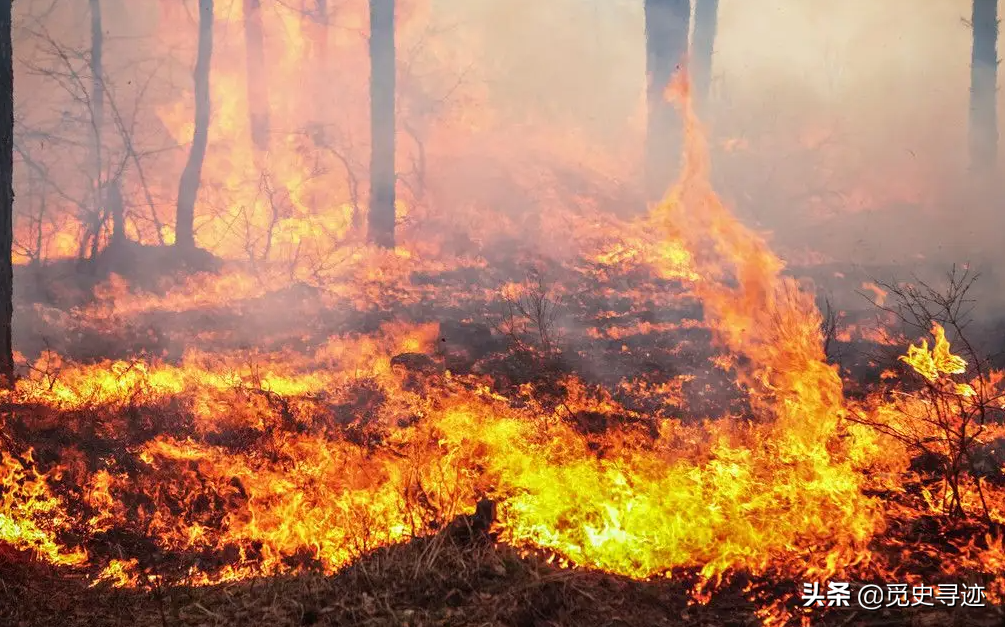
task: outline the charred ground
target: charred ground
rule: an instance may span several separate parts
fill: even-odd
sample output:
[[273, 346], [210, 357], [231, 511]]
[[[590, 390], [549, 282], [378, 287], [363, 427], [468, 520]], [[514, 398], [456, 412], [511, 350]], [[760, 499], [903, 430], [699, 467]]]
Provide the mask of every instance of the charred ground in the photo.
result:
[[[106, 276], [89, 294], [48, 274], [49, 291], [43, 303], [23, 296], [18, 309], [27, 351], [42, 327], [63, 342], [56, 346], [40, 344], [25, 356], [39, 368], [46, 348], [79, 363], [142, 359], [182, 365], [185, 339], [197, 333], [208, 352], [247, 351], [247, 368], [219, 400], [222, 407], [269, 416], [258, 428], [230, 418], [209, 432], [199, 427], [190, 398], [147, 398], [141, 385], [125, 398], [100, 398], [68, 411], [41, 403], [7, 406], [11, 449], [42, 472], [69, 467], [49, 480], [80, 525], [59, 538], [67, 546], [81, 546], [97, 558], [86, 570], [55, 569], [7, 546], [4, 585], [10, 602], [0, 604], [0, 614], [13, 625], [229, 625], [233, 624], [320, 625], [760, 625], [766, 608], [783, 607], [793, 618], [803, 615], [795, 598], [801, 582], [771, 571], [752, 580], [739, 573], [698, 606], [690, 600], [700, 571], [678, 568], [670, 580], [635, 581], [604, 573], [556, 567], [553, 554], [513, 549], [482, 534], [456, 534], [467, 517], [440, 507], [419, 482], [409, 498], [430, 535], [385, 548], [361, 538], [355, 562], [331, 578], [308, 553], [284, 557], [285, 567], [302, 573], [196, 587], [178, 585], [190, 571], [219, 572], [230, 564], [263, 558], [254, 544], [203, 551], [164, 550], [146, 530], [146, 513], [159, 507], [187, 524], [216, 529], [248, 495], [237, 476], [224, 494], [211, 480], [198, 495], [165, 484], [158, 500], [148, 498], [164, 474], [201, 476], [198, 461], [161, 461], [155, 470], [135, 452], [159, 436], [193, 440], [236, 454], [252, 453], [285, 464], [281, 440], [308, 434], [348, 443], [362, 457], [394, 447], [394, 429], [423, 421], [422, 415], [399, 413], [394, 421], [377, 420], [391, 400], [378, 381], [363, 376], [342, 388], [304, 395], [275, 392], [256, 372], [268, 368], [268, 355], [275, 352], [312, 353], [333, 335], [375, 333], [386, 323], [438, 323], [436, 349], [392, 354], [388, 363], [403, 387], [432, 398], [490, 382], [491, 392], [559, 417], [588, 439], [600, 458], [614, 437], [644, 448], [657, 436], [660, 420], [751, 416], [743, 394], [703, 322], [702, 308], [681, 280], [596, 264], [517, 264], [487, 263], [502, 280], [487, 283], [484, 268], [417, 272], [396, 284], [391, 307], [361, 309], [320, 287], [297, 282], [219, 304], [170, 299], [180, 284], [218, 281], [220, 275], [170, 275], [153, 288]], [[940, 560], [951, 559], [961, 546], [996, 530], [976, 521], [954, 522], [914, 513], [926, 510], [923, 494], [940, 480], [930, 472], [904, 481], [902, 491], [875, 492], [893, 512], [889, 529], [870, 546], [893, 570], [938, 580]], [[816, 624], [999, 625], [999, 609], [813, 612]], [[839, 319], [833, 344], [865, 393], [881, 370], [896, 364], [896, 349], [848, 330], [850, 325], [871, 320], [877, 312], [864, 308]], [[118, 494], [120, 518], [98, 533], [84, 524], [98, 514], [81, 492], [86, 477], [111, 468], [130, 477], [141, 490]], [[134, 559], [146, 580], [137, 589], [117, 590], [89, 579], [114, 559]], [[376, 282], [355, 287], [362, 292], [385, 289]], [[979, 580], [990, 575], [971, 569], [960, 574]], [[838, 278], [853, 290], [862, 277]], [[619, 386], [626, 379], [653, 392]], [[159, 298], [160, 306], [128, 306]], [[505, 290], [517, 282], [528, 289], [519, 293]], [[831, 269], [795, 272], [835, 275]], [[47, 376], [59, 380], [59, 363]], [[520, 393], [529, 384], [532, 398]]]
[[[597, 572], [556, 568], [543, 556], [521, 554], [506, 546], [483, 541], [459, 540], [450, 531], [375, 551], [332, 578], [310, 573], [194, 588], [161, 583], [147, 590], [92, 588], [87, 580], [28, 561], [21, 562], [12, 554], [3, 574], [6, 594], [0, 598], [0, 618], [17, 627], [40, 627], [53, 624], [94, 627], [215, 627], [268, 624], [278, 627], [371, 625], [383, 627], [487, 626], [498, 627], [569, 627], [660, 626], [755, 627], [763, 624], [764, 609], [795, 593], [801, 582], [778, 578], [738, 579], [723, 587], [705, 604], [691, 603], [691, 590], [698, 577], [694, 571], [675, 572], [673, 578], [642, 582]], [[1001, 608], [929, 608], [891, 609], [874, 612], [852, 609], [805, 611], [791, 600], [784, 604], [797, 616], [803, 615], [822, 626], [869, 625], [961, 626], [988, 627], [1002, 624]], [[933, 521], [928, 533], [910, 527], [899, 530], [904, 539], [942, 554], [948, 547], [933, 530], [942, 524]], [[920, 556], [903, 565], [919, 573], [928, 560]], [[961, 536], [977, 530], [966, 527], [955, 532]], [[938, 567], [928, 563], [930, 573], [938, 573]]]

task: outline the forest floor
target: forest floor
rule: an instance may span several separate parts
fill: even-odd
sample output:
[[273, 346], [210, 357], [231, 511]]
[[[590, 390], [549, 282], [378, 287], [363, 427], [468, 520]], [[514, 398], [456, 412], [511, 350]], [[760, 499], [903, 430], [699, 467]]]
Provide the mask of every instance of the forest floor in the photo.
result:
[[[376, 627], [535, 627], [752, 626], [765, 624], [762, 609], [773, 593], [779, 597], [796, 595], [799, 583], [787, 580], [746, 582], [740, 580], [716, 592], [707, 604], [690, 604], [689, 586], [694, 574], [642, 582], [603, 573], [557, 568], [539, 556], [519, 554], [508, 546], [487, 542], [459, 541], [447, 530], [438, 535], [379, 550], [330, 578], [315, 574], [260, 579], [205, 587], [166, 587], [143, 590], [88, 588], [86, 581], [33, 565], [5, 566], [0, 597], [0, 624], [16, 627], [104, 627], [345, 626], [366, 625]], [[785, 604], [794, 615], [787, 624], [808, 623], [821, 626], [874, 625], [910, 625], [920, 627], [990, 627], [1004, 624], [1005, 608], [915, 608], [868, 611], [855, 607], [839, 609], [801, 609], [797, 596]], [[759, 604], [743, 591], [751, 584], [765, 600]]]
[[[717, 590], [705, 604], [695, 604], [692, 591], [699, 577], [694, 569], [651, 581], [637, 581], [606, 573], [555, 566], [546, 555], [527, 554], [477, 534], [458, 534], [454, 524], [439, 533], [371, 552], [332, 576], [311, 572], [198, 587], [159, 584], [136, 588], [91, 587], [90, 573], [47, 566], [0, 546], [0, 627], [187, 627], [328, 625], [501, 627], [730, 626], [761, 625], [782, 609], [791, 614], [790, 624], [839, 625], [991, 626], [1005, 624], [1005, 608], [917, 608], [870, 612], [860, 609], [799, 608], [800, 582], [772, 572], [753, 580], [740, 576]], [[373, 330], [388, 320], [436, 320], [455, 334], [444, 331], [447, 358], [460, 356], [451, 369], [489, 373], [503, 388], [541, 380], [501, 346], [488, 326], [460, 322], [501, 303], [439, 301], [443, 294], [483, 294], [481, 267], [424, 277], [413, 275], [397, 309], [374, 312], [336, 312], [310, 287], [295, 285], [220, 307], [114, 309], [104, 317], [60, 294], [20, 304], [19, 333], [30, 359], [48, 348], [82, 362], [146, 354], [176, 361], [195, 329], [213, 331], [212, 341], [223, 350], [242, 350], [252, 339], [260, 349], [318, 344], [335, 332]], [[658, 399], [622, 399], [628, 408], [643, 414], [713, 416], [735, 398], [730, 379], [709, 370], [708, 330], [684, 322], [702, 319], [701, 306], [682, 297], [676, 281], [653, 280], [650, 275], [550, 268], [554, 283], [565, 287], [560, 305], [578, 333], [568, 338], [561, 372], [589, 372], [598, 384], [614, 386], [619, 379], [705, 374], [684, 389], [684, 407], [670, 407]], [[896, 556], [908, 544], [920, 549], [917, 558], [903, 557], [904, 572], [937, 571], [928, 555], [950, 555], [945, 528], [917, 520], [893, 526], [870, 547]], [[903, 349], [903, 345], [879, 346], [853, 334], [834, 343], [851, 378], [865, 387], [881, 370], [869, 351]], [[880, 269], [850, 270], [819, 267], [810, 272], [820, 292], [851, 294], [880, 273]], [[44, 432], [21, 425], [15, 434], [51, 460], [77, 434], [52, 430]], [[979, 534], [976, 528], [953, 529], [954, 537]], [[61, 282], [48, 280], [36, 284], [57, 292]], [[122, 449], [132, 451], [139, 443], [129, 441]], [[628, 296], [632, 293], [647, 295], [641, 302]], [[859, 320], [850, 309], [846, 324]], [[436, 301], [424, 296], [428, 286]]]

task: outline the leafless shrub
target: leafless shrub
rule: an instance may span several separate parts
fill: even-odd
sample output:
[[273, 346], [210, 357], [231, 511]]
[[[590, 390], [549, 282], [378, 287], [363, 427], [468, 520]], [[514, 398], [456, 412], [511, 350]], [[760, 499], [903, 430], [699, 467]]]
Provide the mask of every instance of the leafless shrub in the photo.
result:
[[37, 361], [33, 363], [29, 361], [24, 365], [30, 376], [36, 380], [39, 386], [50, 392], [54, 389], [58, 381], [63, 366], [63, 362], [55, 352], [51, 350], [46, 341], [46, 347]]
[[[967, 517], [963, 504], [962, 489], [968, 477], [975, 478], [975, 453], [991, 413], [1002, 406], [1003, 395], [998, 378], [993, 375], [986, 359], [967, 336], [966, 330], [971, 320], [973, 301], [967, 296], [978, 276], [967, 269], [961, 270], [954, 266], [948, 274], [946, 287], [940, 289], [920, 280], [907, 284], [878, 283], [891, 296], [889, 305], [870, 299], [876, 307], [893, 315], [910, 330], [918, 334], [931, 332], [936, 335], [931, 361], [911, 367], [917, 387], [890, 391], [889, 397], [895, 410], [892, 414], [876, 413], [878, 417], [855, 415], [852, 420], [869, 426], [901, 442], [940, 469], [945, 486], [943, 508], [948, 516]], [[976, 477], [975, 483], [986, 521], [991, 521], [980, 478]], [[939, 327], [945, 330], [945, 339], [959, 353], [958, 357], [952, 354], [938, 336]], [[900, 360], [907, 364], [914, 363], [911, 352]]]
[[[142, 102], [157, 73], [156, 68], [134, 87], [130, 81], [133, 102], [129, 111], [121, 105], [123, 99], [101, 66], [100, 56], [95, 56], [100, 40], [93, 42], [91, 50], [73, 48], [57, 41], [41, 21], [24, 31], [37, 43], [38, 53], [35, 58], [22, 61], [28, 72], [55, 86], [61, 93], [66, 108], [59, 119], [46, 121], [42, 126], [31, 125], [20, 115], [15, 123], [15, 153], [31, 174], [40, 179], [40, 193], [52, 192], [64, 202], [76, 208], [81, 228], [78, 256], [81, 260], [96, 256], [102, 242], [108, 242], [111, 235], [110, 221], [117, 220], [120, 230], [125, 226], [124, 206], [114, 201], [113, 187], [117, 190], [128, 178], [141, 192], [150, 213], [149, 217], [129, 216], [135, 226], [142, 220], [149, 220], [157, 237], [163, 245], [162, 226], [144, 167], [144, 161], [158, 151], [141, 151], [136, 147]], [[32, 242], [19, 244], [31, 260], [44, 256], [43, 225], [47, 221], [44, 201], [33, 212]], [[56, 176], [52, 164], [45, 162], [42, 155], [56, 155], [62, 176]], [[35, 146], [40, 147], [39, 154], [32, 154]]]
[[349, 199], [352, 209], [351, 224], [356, 231], [362, 229], [364, 221], [364, 215], [360, 199], [361, 177], [360, 172], [364, 171], [364, 167], [355, 156], [358, 152], [358, 148], [353, 140], [351, 133], [345, 130], [340, 130], [333, 126], [313, 124], [299, 132], [306, 139], [321, 153], [325, 153], [337, 160], [344, 170], [349, 193]]
[[561, 298], [554, 295], [542, 272], [534, 269], [520, 290], [504, 290], [503, 295], [504, 312], [500, 331], [512, 340], [516, 347], [533, 352], [535, 348], [547, 355], [554, 353], [556, 348], [557, 330], [555, 325], [561, 304]]
[[837, 310], [833, 306], [829, 297], [824, 299], [824, 304], [822, 310], [821, 331], [823, 338], [823, 350], [829, 362], [840, 362], [841, 354], [837, 346], [837, 336], [839, 315]]

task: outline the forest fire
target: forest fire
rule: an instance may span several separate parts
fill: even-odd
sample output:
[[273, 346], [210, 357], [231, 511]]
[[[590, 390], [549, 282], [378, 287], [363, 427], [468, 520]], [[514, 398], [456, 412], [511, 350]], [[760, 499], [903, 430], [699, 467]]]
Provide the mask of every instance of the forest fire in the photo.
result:
[[[87, 54], [56, 28], [66, 7], [25, 9], [20, 26], [33, 43], [25, 81], [62, 85], [57, 105], [88, 110], [78, 138], [28, 110], [15, 122], [15, 339], [18, 379], [0, 394], [0, 578], [18, 600], [0, 603], [0, 616], [14, 624], [274, 624], [485, 625], [867, 624], [871, 614], [853, 604], [813, 603], [806, 586], [849, 581], [851, 598], [870, 585], [906, 585], [884, 608], [886, 624], [995, 624], [1005, 597], [1005, 377], [966, 325], [973, 272], [953, 268], [946, 285], [855, 277], [846, 281], [872, 302], [868, 313], [837, 311], [721, 198], [712, 172], [717, 149], [704, 125], [701, 23], [691, 37], [695, 82], [676, 70], [646, 104], [648, 125], [602, 143], [551, 120], [525, 122], [522, 143], [483, 82], [463, 89], [451, 83], [460, 66], [447, 42], [480, 46], [474, 33], [441, 34], [434, 5], [423, 2], [272, 3], [150, 2], [150, 15], [112, 16], [93, 0]], [[154, 69], [101, 67], [102, 34], [109, 24], [156, 32], [156, 53], [182, 50], [196, 70], [192, 92], [131, 82]], [[638, 149], [661, 131], [671, 110], [683, 158], [664, 194], [640, 211], [655, 157]], [[60, 171], [40, 142], [55, 142], [85, 165]], [[177, 150], [160, 150], [136, 129], [158, 127]], [[390, 42], [390, 101], [377, 79]], [[390, 103], [390, 146], [380, 122], [379, 102]], [[337, 116], [318, 107], [337, 93]], [[373, 78], [333, 69], [372, 67]], [[964, 591], [960, 603], [949, 604], [949, 585]], [[862, 354], [843, 360], [834, 350], [862, 348]], [[646, 33], [659, 32], [649, 4]]]

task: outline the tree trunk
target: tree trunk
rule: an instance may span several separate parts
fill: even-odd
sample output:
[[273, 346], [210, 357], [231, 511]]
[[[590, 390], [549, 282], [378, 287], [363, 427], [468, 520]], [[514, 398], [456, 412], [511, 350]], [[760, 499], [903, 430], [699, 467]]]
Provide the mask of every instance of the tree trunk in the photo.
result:
[[693, 51], [690, 64], [692, 85], [692, 93], [701, 106], [707, 101], [710, 91], [717, 24], [718, 0], [696, 0], [694, 22], [694, 32]]
[[110, 182], [107, 187], [106, 200], [106, 208], [111, 212], [113, 227], [111, 239], [109, 246], [113, 248], [120, 248], [126, 244], [124, 209], [124, 203], [121, 192], [121, 182], [117, 179]]
[[972, 21], [973, 37], [971, 71], [971, 93], [969, 127], [970, 160], [972, 170], [979, 173], [989, 173], [995, 169], [998, 146], [998, 130], [996, 106], [997, 78], [997, 37], [998, 31], [997, 0], [972, 0]]
[[13, 293], [13, 268], [12, 259], [13, 237], [13, 135], [14, 113], [12, 44], [11, 34], [12, 16], [11, 2], [1, 2], [0, 7], [0, 79], [0, 378], [5, 385], [12, 386], [14, 382], [14, 365], [12, 341]]
[[89, 0], [89, 4], [91, 19], [91, 50], [90, 69], [92, 76], [91, 111], [95, 148], [96, 181], [100, 181], [101, 167], [101, 134], [104, 123], [104, 87], [102, 78], [103, 70], [103, 32], [100, 0]]
[[264, 55], [264, 37], [261, 10], [261, 0], [243, 0], [245, 42], [246, 46], [246, 75], [251, 135], [255, 148], [262, 151], [268, 150], [269, 145], [270, 123], [268, 85]]
[[201, 172], [207, 147], [211, 105], [210, 94], [210, 70], [213, 42], [214, 0], [199, 0], [199, 30], [197, 59], [194, 72], [195, 94], [195, 125], [192, 143], [187, 162], [180, 179], [177, 207], [176, 230], [176, 247], [183, 250], [191, 250], [195, 248], [194, 233], [194, 211], [201, 180]]
[[101, 4], [99, 0], [89, 0], [89, 8], [91, 20], [91, 44], [90, 67], [92, 82], [90, 98], [90, 108], [92, 143], [91, 168], [91, 209], [93, 213], [84, 242], [80, 252], [80, 259], [84, 258], [88, 240], [90, 244], [90, 258], [94, 258], [99, 250], [101, 233], [106, 217], [103, 195], [102, 167], [103, 163], [104, 92], [103, 75], [103, 34]]
[[690, 0], [645, 0], [645, 15], [648, 112], [646, 144], [646, 188], [648, 200], [655, 201], [660, 199], [679, 168], [682, 145], [682, 121], [672, 103], [667, 103], [664, 96], [666, 88], [677, 71], [685, 64], [690, 26]]
[[126, 241], [125, 226], [124, 204], [121, 192], [121, 181], [116, 178], [110, 185], [108, 205], [111, 213], [113, 223], [112, 244], [121, 245]]
[[310, 79], [314, 87], [315, 108], [314, 117], [318, 120], [324, 119], [322, 112], [327, 109], [320, 104], [326, 101], [326, 96], [329, 92], [327, 78], [329, 74], [328, 65], [328, 52], [329, 24], [330, 14], [327, 0], [316, 0], [315, 11], [310, 26], [310, 30], [312, 41], [312, 51], [315, 64]]
[[328, 34], [329, 26], [329, 10], [327, 0], [316, 0], [316, 4], [311, 27], [314, 57], [317, 61], [318, 65], [318, 69], [323, 71], [320, 77], [327, 75], [323, 72], [326, 68], [327, 60]]
[[370, 205], [368, 217], [369, 238], [372, 243], [384, 248], [393, 248], [395, 244], [395, 187], [396, 183], [395, 160], [395, 85], [396, 81], [394, 0], [370, 0], [370, 38], [369, 47], [371, 67], [370, 93], [371, 97], [371, 124]]

